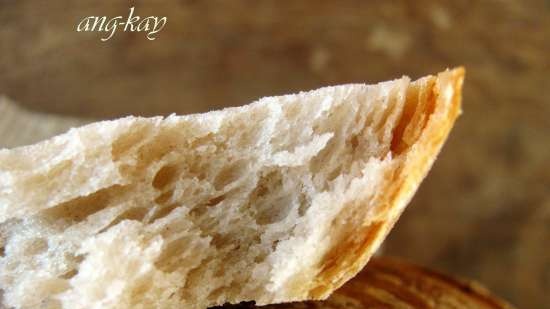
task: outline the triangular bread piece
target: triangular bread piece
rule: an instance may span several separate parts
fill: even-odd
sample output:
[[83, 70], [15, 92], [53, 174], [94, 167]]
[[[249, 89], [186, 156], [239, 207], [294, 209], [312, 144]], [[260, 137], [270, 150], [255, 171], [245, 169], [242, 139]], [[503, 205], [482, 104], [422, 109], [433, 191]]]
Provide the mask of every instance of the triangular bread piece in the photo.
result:
[[410, 82], [407, 77], [374, 85], [342, 85], [291, 95], [264, 98], [250, 105], [197, 115], [147, 118], [130, 117], [83, 126], [35, 145], [0, 151], [0, 299], [6, 308], [205, 308], [209, 306], [253, 300], [260, 304], [325, 298], [362, 268], [378, 247], [427, 173], [460, 111], [463, 69], [459, 68]]

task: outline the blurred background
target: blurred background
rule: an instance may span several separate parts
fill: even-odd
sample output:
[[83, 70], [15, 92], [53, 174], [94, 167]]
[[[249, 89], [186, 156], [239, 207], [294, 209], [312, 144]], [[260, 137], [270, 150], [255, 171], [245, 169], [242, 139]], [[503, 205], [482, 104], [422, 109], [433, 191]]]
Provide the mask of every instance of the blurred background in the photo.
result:
[[[463, 102], [464, 111], [434, 167], [387, 241], [383, 253], [396, 256], [459, 276], [478, 280], [502, 297], [522, 308], [549, 308], [550, 291], [550, 1], [342, 1], [84, 1], [54, 0], [48, 1], [0, 0], [0, 93], [29, 111], [92, 119], [108, 119], [132, 114], [145, 116], [203, 112], [222, 107], [242, 105], [263, 96], [284, 94], [328, 85], [355, 82], [375, 82], [407, 75], [415, 78], [462, 64], [467, 70]], [[119, 30], [108, 42], [101, 42], [98, 32], [75, 32], [76, 26], [85, 16], [127, 16], [130, 5], [135, 7], [135, 14], [141, 16], [167, 16], [167, 24], [154, 41], [147, 40], [144, 33], [124, 33]]]

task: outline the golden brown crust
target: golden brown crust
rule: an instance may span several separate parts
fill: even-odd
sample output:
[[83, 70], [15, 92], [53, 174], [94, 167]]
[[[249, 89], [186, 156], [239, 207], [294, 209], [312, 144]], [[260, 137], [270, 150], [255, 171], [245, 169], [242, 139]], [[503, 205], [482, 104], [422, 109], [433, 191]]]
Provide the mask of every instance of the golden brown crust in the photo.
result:
[[308, 289], [308, 299], [325, 299], [335, 290], [360, 271], [368, 261], [395, 223], [433, 163], [461, 110], [461, 92], [464, 75], [464, 68], [457, 68], [440, 73], [436, 77], [428, 76], [413, 83], [407, 95], [407, 100], [400, 122], [396, 128], [392, 145], [392, 155], [403, 156], [402, 165], [397, 169], [390, 184], [382, 195], [386, 199], [381, 201], [381, 207], [377, 211], [377, 218], [360, 227], [353, 236], [331, 249], [320, 264], [320, 271], [316, 278], [313, 282], [300, 282], [296, 293]]

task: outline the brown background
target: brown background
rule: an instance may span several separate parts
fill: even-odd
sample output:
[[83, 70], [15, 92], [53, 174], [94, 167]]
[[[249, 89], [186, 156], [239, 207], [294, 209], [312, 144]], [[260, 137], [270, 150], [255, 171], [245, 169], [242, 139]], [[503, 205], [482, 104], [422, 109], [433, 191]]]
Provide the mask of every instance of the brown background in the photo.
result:
[[[131, 1], [14, 1], [0, 0], [0, 91], [29, 109], [83, 117], [110, 118], [131, 114], [145, 115], [200, 112], [224, 106], [243, 104], [262, 96], [280, 94], [327, 85], [351, 82], [371, 82], [398, 77], [405, 74], [416, 77], [457, 65], [465, 65], [467, 72], [464, 94], [464, 112], [434, 168], [386, 243], [385, 252], [458, 275], [478, 280], [522, 308], [546, 308], [550, 301], [550, 2], [546, 1], [224, 1]], [[129, 5], [135, 5], [137, 16], [168, 16], [168, 22], [155, 41], [147, 41], [144, 33], [117, 33], [106, 43], [100, 42], [98, 33], [76, 33], [75, 26], [82, 18], [90, 15], [127, 16]]]

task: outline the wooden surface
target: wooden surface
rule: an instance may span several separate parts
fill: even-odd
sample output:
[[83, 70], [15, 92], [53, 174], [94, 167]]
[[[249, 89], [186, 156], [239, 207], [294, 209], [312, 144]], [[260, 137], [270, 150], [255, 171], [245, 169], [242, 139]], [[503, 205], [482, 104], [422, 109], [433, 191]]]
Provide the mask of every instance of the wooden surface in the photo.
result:
[[521, 308], [545, 308], [550, 302], [550, 117], [550, 5], [548, 1], [350, 1], [134, 1], [137, 14], [168, 16], [168, 23], [155, 41], [147, 41], [142, 34], [118, 33], [104, 44], [96, 33], [77, 33], [74, 29], [81, 18], [94, 14], [111, 16], [127, 14], [128, 1], [29, 1], [0, 1], [0, 91], [29, 109], [83, 117], [109, 118], [130, 114], [148, 115], [205, 111], [223, 106], [243, 104], [258, 97], [347, 82], [373, 82], [407, 74], [416, 77], [457, 65], [465, 65], [467, 71], [464, 92], [464, 111], [434, 167], [386, 243], [385, 252], [479, 281]]
[[512, 309], [512, 305], [493, 295], [485, 288], [478, 283], [455, 278], [434, 270], [409, 263], [399, 259], [384, 257], [378, 257], [371, 260], [365, 268], [355, 277], [330, 296], [327, 300], [273, 305], [261, 307], [255, 307], [253, 303], [246, 303], [235, 305], [226, 305], [214, 309], [252, 309], [256, 308], [275, 309], [418, 309]]

